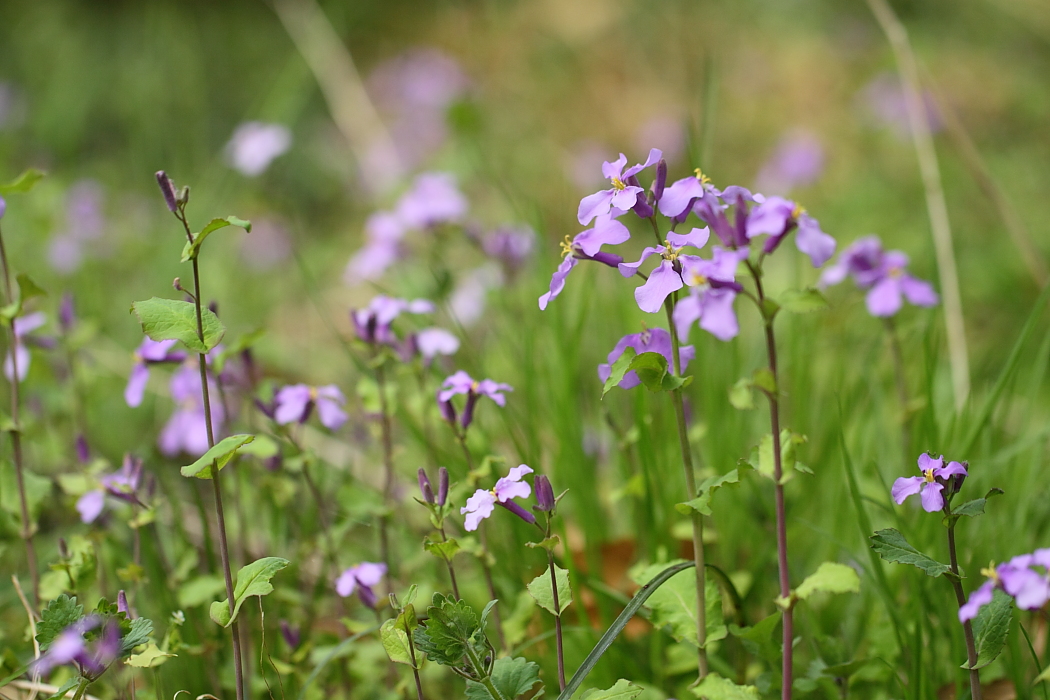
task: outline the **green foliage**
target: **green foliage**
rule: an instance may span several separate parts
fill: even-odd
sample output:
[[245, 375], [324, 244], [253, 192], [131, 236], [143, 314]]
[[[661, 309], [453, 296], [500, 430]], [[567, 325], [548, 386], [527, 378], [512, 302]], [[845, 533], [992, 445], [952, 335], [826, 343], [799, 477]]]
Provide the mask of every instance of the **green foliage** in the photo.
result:
[[832, 562], [823, 562], [816, 571], [805, 579], [792, 594], [789, 600], [777, 599], [778, 604], [785, 608], [793, 605], [795, 600], [806, 600], [816, 593], [838, 593], [859, 592], [860, 588], [859, 576], [853, 568], [843, 564]]
[[433, 541], [428, 537], [424, 539], [424, 549], [435, 556], [444, 561], [450, 561], [461, 549], [459, 542], [454, 538], [449, 538], [444, 541]]
[[780, 658], [781, 646], [777, 639], [776, 631], [782, 616], [781, 612], [777, 611], [750, 627], [729, 626], [729, 631], [742, 642], [746, 649], [753, 655], [765, 661], [775, 667]]
[[380, 637], [382, 645], [391, 661], [416, 668], [420, 667], [422, 659], [417, 657], [414, 664], [412, 660], [412, 652], [409, 635], [418, 627], [418, 622], [413, 605], [407, 603], [397, 617], [385, 621], [380, 628]]
[[713, 515], [710, 506], [710, 501], [715, 491], [724, 486], [729, 486], [738, 484], [740, 480], [740, 472], [742, 468], [750, 468], [745, 462], [742, 467], [738, 467], [723, 475], [705, 479], [698, 487], [698, 497], [689, 501], [675, 505], [676, 509], [683, 514], [689, 514], [692, 510], [707, 516]]
[[204, 241], [211, 233], [220, 229], [230, 226], [234, 226], [239, 227], [250, 233], [252, 226], [250, 222], [234, 216], [230, 216], [225, 218], [217, 218], [213, 219], [199, 232], [193, 234], [193, 242], [187, 241], [184, 247], [181, 258], [181, 262], [185, 262], [197, 258]]
[[688, 386], [692, 382], [692, 377], [678, 377], [669, 371], [668, 362], [662, 354], [654, 352], [646, 352], [638, 355], [632, 348], [626, 348], [623, 353], [611, 367], [611, 372], [603, 387], [602, 397], [621, 382], [628, 372], [632, 371], [636, 373], [643, 385], [652, 392], [671, 391]]
[[779, 301], [781, 308], [791, 313], [803, 314], [828, 308], [828, 302], [822, 293], [813, 287], [799, 290], [788, 290], [780, 294]]
[[225, 327], [214, 313], [210, 309], [202, 308], [203, 343], [198, 334], [196, 308], [191, 302], [154, 297], [148, 300], [134, 302], [130, 310], [136, 314], [144, 333], [154, 341], [169, 340], [173, 339], [181, 342], [190, 350], [197, 353], [207, 353], [221, 341], [226, 331]]
[[[539, 680], [539, 665], [524, 658], [503, 657], [495, 661], [490, 676], [491, 682], [503, 700], [512, 700], [530, 691]], [[494, 698], [484, 684], [471, 680], [467, 680], [466, 697], [470, 700], [501, 700]]]
[[68, 627], [84, 617], [83, 605], [77, 605], [77, 598], [63, 594], [48, 604], [41, 614], [41, 620], [37, 624], [37, 631], [36, 640], [40, 646], [41, 650], [46, 650], [58, 635]]
[[984, 514], [984, 509], [989, 498], [1004, 494], [1003, 489], [993, 488], [988, 491], [985, 497], [972, 500], [964, 503], [952, 510], [952, 516], [961, 517], [959, 516], [974, 517]]
[[241, 434], [227, 437], [217, 443], [192, 464], [181, 467], [181, 475], [189, 478], [212, 479], [212, 466], [214, 462], [216, 473], [222, 469], [233, 457], [241, 447], [254, 441], [255, 435]]
[[176, 654], [168, 653], [161, 650], [156, 644], [151, 642], [146, 647], [143, 651], [138, 654], [131, 655], [126, 662], [127, 665], [138, 668], [157, 668], [165, 663], [169, 658], [173, 658], [177, 656]]
[[0, 317], [6, 323], [10, 324], [14, 319], [22, 314], [24, 302], [32, 298], [37, 297], [46, 296], [47, 292], [33, 281], [29, 276], [24, 273], [19, 273], [16, 278], [18, 286], [18, 290], [17, 297], [7, 305], [0, 309]]
[[540, 606], [552, 614], [560, 616], [563, 611], [569, 607], [573, 600], [572, 590], [569, 579], [568, 571], [555, 565], [555, 571], [560, 609], [556, 609], [553, 598], [553, 593], [549, 566], [544, 573], [534, 579], [527, 586], [528, 592], [536, 602]]
[[427, 610], [428, 619], [413, 631], [413, 640], [417, 649], [423, 652], [430, 660], [442, 665], [458, 667], [464, 665], [464, 660], [471, 661], [468, 657], [483, 658], [490, 647], [484, 631], [484, 624], [489, 608], [487, 608], [480, 619], [475, 611], [466, 602], [435, 593], [431, 605]]
[[950, 573], [950, 566], [941, 563], [920, 552], [910, 545], [901, 533], [895, 529], [890, 528], [878, 531], [870, 537], [872, 549], [876, 551], [882, 559], [892, 562], [912, 565], [924, 571], [928, 576], [935, 577]]
[[122, 636], [121, 645], [120, 656], [128, 656], [136, 647], [148, 642], [149, 638], [153, 631], [153, 622], [149, 619], [140, 617], [131, 620], [126, 633]]
[[212, 603], [209, 612], [212, 620], [223, 627], [229, 627], [236, 618], [242, 605], [249, 596], [265, 596], [274, 590], [270, 581], [277, 572], [288, 566], [289, 560], [278, 557], [266, 557], [257, 560], [241, 568], [237, 573], [234, 590], [234, 608], [231, 616], [228, 599]]
[[639, 695], [643, 692], [643, 688], [631, 682], [624, 679], [619, 679], [613, 686], [605, 690], [597, 689], [592, 689], [587, 691], [581, 696], [581, 700], [631, 700]]
[[709, 700], [760, 700], [761, 696], [755, 686], [748, 685], [740, 686], [727, 679], [720, 676], [716, 673], [710, 673], [692, 691], [697, 697]]
[[34, 168], [31, 168], [26, 170], [13, 180], [4, 184], [0, 184], [0, 195], [6, 195], [18, 193], [25, 193], [31, 190], [39, 181], [45, 177], [44, 172]]
[[[694, 569], [688, 569], [675, 575], [650, 596], [647, 606], [651, 609], [650, 622], [656, 627], [670, 626], [670, 634], [680, 641], [687, 641], [694, 645], [698, 645], [697, 628], [696, 579]], [[705, 601], [707, 644], [727, 637], [727, 629], [724, 622], [720, 590], [716, 582], [708, 578], [705, 582]], [[641, 583], [649, 580], [668, 567], [667, 563], [636, 567], [631, 573], [632, 580]]]
[[[975, 646], [978, 656], [974, 669], [984, 668], [994, 661], [1000, 654], [1006, 642], [1013, 614], [1013, 599], [1002, 591], [995, 589], [992, 602], [981, 607], [972, 624]], [[969, 668], [968, 664], [964, 663], [961, 668]]]
[[751, 379], [744, 377], [735, 382], [729, 391], [729, 400], [731, 405], [738, 410], [751, 410], [755, 408], [754, 398], [752, 390], [753, 383]]

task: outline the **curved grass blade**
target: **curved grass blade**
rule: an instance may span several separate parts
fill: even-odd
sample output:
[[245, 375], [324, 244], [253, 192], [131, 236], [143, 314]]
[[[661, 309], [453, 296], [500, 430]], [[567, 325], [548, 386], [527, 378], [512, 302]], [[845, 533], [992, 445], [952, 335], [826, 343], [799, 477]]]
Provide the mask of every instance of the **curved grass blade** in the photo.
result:
[[562, 692], [558, 696], [557, 700], [569, 700], [584, 680], [629, 621], [637, 612], [654, 591], [676, 574], [688, 568], [695, 566], [695, 562], [687, 561], [667, 568], [644, 585], [606, 631], [575, 673]]

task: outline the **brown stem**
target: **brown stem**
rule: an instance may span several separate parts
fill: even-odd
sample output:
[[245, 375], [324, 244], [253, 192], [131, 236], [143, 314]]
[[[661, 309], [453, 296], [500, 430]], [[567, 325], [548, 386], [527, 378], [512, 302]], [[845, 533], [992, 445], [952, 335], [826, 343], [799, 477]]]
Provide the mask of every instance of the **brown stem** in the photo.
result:
[[[977, 662], [977, 655], [971, 621], [967, 620], [963, 624], [964, 635], [967, 652], [968, 666], [970, 667], [969, 674], [972, 700], [982, 700], [982, 693], [978, 670], [974, 668]], [[966, 597], [962, 586], [957, 559], [956, 547], [954, 534], [955, 522], [948, 527], [948, 544], [951, 569], [954, 576], [949, 577], [956, 595], [957, 602], [960, 608], [966, 603]]]
[[[561, 615], [561, 609], [558, 590], [554, 557], [552, 552], [548, 549], [547, 551], [550, 575], [551, 580], [553, 604], [555, 611], [555, 631], [559, 687], [560, 691], [564, 691], [566, 686]], [[549, 538], [549, 526], [547, 534]]]

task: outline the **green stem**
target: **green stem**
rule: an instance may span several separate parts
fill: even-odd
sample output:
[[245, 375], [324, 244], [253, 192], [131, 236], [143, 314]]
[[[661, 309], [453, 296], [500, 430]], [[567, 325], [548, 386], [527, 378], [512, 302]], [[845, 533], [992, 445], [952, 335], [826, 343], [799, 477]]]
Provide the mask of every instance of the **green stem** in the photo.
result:
[[[555, 563], [553, 554], [548, 548], [547, 552], [551, 582], [552, 590], [553, 605], [555, 610], [555, 629], [557, 660], [559, 687], [560, 691], [564, 691], [566, 685], [561, 614], [561, 608], [559, 600]], [[548, 538], [550, 535], [549, 526], [546, 534]]]
[[73, 700], [81, 700], [85, 694], [90, 681], [87, 677], [81, 676], [81, 677], [78, 683], [77, 688], [73, 697]]
[[392, 580], [396, 573], [391, 556], [389, 540], [389, 527], [391, 503], [394, 484], [394, 474], [392, 432], [392, 426], [386, 392], [386, 380], [382, 365], [376, 367], [376, 378], [379, 390], [384, 473], [384, 483], [383, 494], [384, 512], [380, 519], [379, 528], [381, 557], [387, 567], [388, 575], [385, 579], [388, 594], [393, 593]]

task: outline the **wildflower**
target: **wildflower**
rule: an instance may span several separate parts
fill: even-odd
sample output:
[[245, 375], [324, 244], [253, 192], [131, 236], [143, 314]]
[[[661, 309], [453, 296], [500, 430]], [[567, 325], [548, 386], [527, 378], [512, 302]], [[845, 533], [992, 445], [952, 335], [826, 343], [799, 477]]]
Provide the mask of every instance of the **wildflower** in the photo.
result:
[[497, 504], [506, 508], [528, 522], [535, 523], [535, 517], [510, 500], [514, 498], [527, 498], [531, 493], [531, 486], [522, 480], [525, 475], [534, 472], [531, 468], [523, 464], [509, 470], [508, 475], [499, 479], [492, 490], [478, 489], [466, 502], [466, 506], [460, 509], [461, 514], [466, 516], [464, 530], [475, 531], [482, 520], [490, 516]]
[[738, 335], [739, 327], [733, 306], [735, 298], [741, 287], [735, 280], [735, 272], [739, 262], [747, 257], [747, 250], [729, 251], [715, 246], [712, 261], [693, 256], [684, 256], [682, 264], [682, 278], [690, 288], [689, 295], [679, 300], [674, 309], [673, 319], [680, 339], [687, 341], [691, 325], [699, 320], [699, 326], [721, 340], [727, 341]]
[[344, 273], [343, 281], [349, 286], [363, 280], [372, 280], [379, 279], [387, 269], [397, 260], [400, 253], [400, 243], [406, 232], [406, 226], [396, 214], [384, 210], [373, 214], [365, 221], [366, 244], [350, 260]]
[[949, 496], [957, 490], [958, 482], [951, 477], [966, 477], [968, 473], [963, 463], [952, 461], [945, 466], [943, 456], [935, 458], [925, 453], [918, 458], [918, 465], [923, 476], [901, 477], [895, 481], [891, 491], [894, 501], [900, 506], [910, 495], [921, 494], [922, 508], [928, 512], [936, 512], [944, 509], [945, 501], [942, 492], [945, 486], [952, 485]]
[[[172, 376], [169, 385], [171, 396], [176, 405], [176, 409], [162, 430], [158, 438], [158, 446], [162, 454], [172, 458], [182, 452], [195, 456], [202, 456], [209, 448], [207, 433], [207, 423], [203, 403], [199, 369], [195, 360], [182, 365]], [[221, 430], [225, 417], [221, 401], [212, 401], [210, 405], [213, 433], [217, 435]], [[213, 378], [208, 375], [210, 396], [218, 396], [218, 391]]]
[[301, 629], [297, 626], [293, 626], [282, 618], [279, 623], [279, 627], [284, 640], [291, 650], [296, 650], [299, 646], [301, 642]]
[[702, 260], [698, 257], [680, 252], [687, 246], [699, 249], [706, 245], [710, 235], [709, 228], [695, 228], [687, 234], [669, 233], [663, 247], [648, 247], [644, 249], [639, 260], [633, 263], [622, 263], [617, 267], [625, 278], [636, 274], [640, 265], [649, 257], [656, 254], [661, 255], [663, 261], [650, 273], [646, 282], [635, 290], [635, 297], [640, 309], [649, 313], [657, 313], [668, 295], [684, 287], [681, 271], [686, 263], [693, 263]]
[[618, 267], [623, 261], [621, 256], [600, 251], [602, 245], [617, 245], [630, 239], [629, 230], [615, 218], [623, 214], [622, 210], [614, 209], [610, 212], [596, 217], [593, 227], [578, 234], [571, 240], [566, 236], [562, 246], [563, 261], [552, 276], [549, 291], [539, 298], [539, 309], [545, 310], [550, 301], [557, 297], [564, 288], [565, 280], [574, 267], [582, 260], [591, 260], [605, 264], [611, 267]]
[[295, 422], [305, 423], [316, 406], [321, 424], [332, 430], [337, 430], [347, 421], [347, 415], [342, 408], [345, 404], [345, 397], [337, 386], [331, 385], [316, 387], [300, 383], [283, 387], [275, 393], [275, 402], [274, 419], [277, 424], [284, 425]]
[[481, 242], [484, 253], [499, 263], [508, 276], [512, 276], [522, 269], [532, 255], [536, 237], [532, 229], [527, 226], [502, 226], [488, 234]]
[[820, 175], [824, 168], [824, 150], [819, 140], [807, 132], [798, 132], [790, 134], [781, 140], [772, 156], [762, 167], [756, 178], [756, 187], [764, 192], [786, 194], [793, 189], [813, 183]]
[[425, 503], [444, 506], [447, 498], [449, 483], [449, 475], [446, 467], [440, 467], [438, 473], [439, 480], [438, 493], [435, 499], [433, 488], [425, 469], [419, 468], [417, 476], [421, 493]]
[[289, 149], [292, 141], [291, 131], [285, 126], [277, 124], [268, 124], [251, 120], [238, 126], [226, 146], [226, 156], [228, 164], [234, 169], [249, 177], [261, 175], [269, 166], [271, 162]]
[[597, 216], [610, 213], [614, 209], [624, 213], [636, 205], [639, 195], [644, 195], [644, 191], [640, 186], [626, 183], [630, 178], [645, 169], [657, 163], [662, 157], [661, 150], [653, 148], [644, 164], [637, 164], [623, 171], [628, 159], [622, 152], [616, 161], [602, 163], [602, 174], [611, 181], [612, 187], [587, 196], [581, 200], [578, 211], [578, 219], [580, 224], [586, 225]]
[[501, 268], [493, 262], [487, 262], [466, 273], [457, 284], [449, 299], [449, 309], [451, 313], [460, 324], [466, 327], [471, 327], [481, 319], [484, 313], [487, 295], [490, 290], [502, 287], [504, 283], [504, 276]]
[[556, 505], [556, 501], [550, 481], [546, 475], [540, 474], [535, 477], [534, 482], [537, 505], [534, 507], [541, 512], [548, 512], [553, 511]]
[[154, 341], [146, 336], [133, 355], [134, 363], [124, 393], [126, 404], [130, 407], [136, 407], [141, 404], [149, 376], [149, 365], [159, 363], [182, 362], [186, 359], [186, 354], [181, 351], [172, 351], [177, 342], [176, 340]]
[[91, 246], [92, 242], [97, 241], [103, 234], [106, 224], [103, 214], [104, 194], [100, 184], [91, 180], [85, 180], [75, 184], [69, 189], [66, 199], [66, 228], [51, 240], [49, 247], [49, 261], [57, 271], [64, 274], [72, 272], [78, 268], [83, 257], [84, 246], [90, 246], [89, 251], [99, 251], [99, 246]]
[[457, 188], [455, 178], [451, 173], [433, 172], [417, 176], [411, 187], [400, 199], [396, 208], [397, 217], [409, 228], [426, 229], [446, 223], [459, 223], [466, 214], [468, 207], [467, 200]]
[[929, 307], [938, 304], [939, 298], [931, 284], [910, 275], [905, 271], [909, 261], [907, 255], [899, 251], [883, 251], [881, 242], [877, 236], [869, 236], [857, 240], [844, 251], [837, 262], [826, 270], [819, 283], [824, 287], [841, 282], [848, 276], [852, 276], [859, 287], [869, 290], [865, 300], [869, 313], [877, 317], [891, 317], [901, 309], [904, 299], [917, 306]]
[[387, 572], [387, 566], [383, 563], [363, 562], [344, 571], [335, 582], [336, 592], [342, 597], [349, 597], [356, 590], [360, 599], [367, 607], [374, 608], [377, 599], [372, 587], [378, 585]]
[[121, 469], [117, 472], [100, 477], [100, 488], [89, 491], [79, 498], [75, 506], [83, 523], [90, 523], [96, 520], [104, 508], [106, 493], [125, 502], [145, 507], [137, 495], [142, 481], [143, 467], [143, 461], [129, 454], [125, 454]]
[[2, 219], [6, 211], [6, 202], [4, 198], [0, 195], [0, 219]]
[[156, 171], [155, 176], [159, 187], [165, 200], [166, 205], [173, 214], [178, 210], [178, 199], [175, 190], [175, 186], [172, 180], [167, 175], [165, 171]]
[[[611, 367], [629, 346], [639, 354], [647, 352], [656, 352], [662, 354], [667, 361], [669, 367], [673, 367], [672, 354], [672, 343], [670, 333], [662, 328], [646, 329], [640, 333], [627, 335], [621, 338], [607, 358], [607, 363], [598, 365], [598, 376], [603, 383], [608, 380], [611, 373]], [[679, 356], [682, 372], [695, 356], [695, 349], [692, 345], [679, 346]], [[624, 375], [618, 386], [623, 389], [631, 389], [641, 384], [641, 380], [633, 370]]]
[[[460, 421], [462, 427], [465, 431], [472, 422], [473, 414], [477, 400], [482, 396], [486, 396], [493, 400], [500, 407], [505, 406], [506, 399], [502, 392], [514, 390], [509, 384], [498, 383], [490, 379], [486, 379], [479, 381], [472, 379], [464, 370], [460, 370], [445, 379], [438, 394], [438, 402], [444, 415], [448, 415], [442, 404], [448, 404], [451, 409], [451, 398], [458, 394], [465, 394], [467, 398]], [[452, 409], [453, 421], [455, 414]]]
[[821, 267], [834, 253], [836, 244], [833, 238], [821, 230], [818, 222], [806, 213], [805, 209], [794, 202], [780, 197], [774, 196], [767, 198], [751, 210], [747, 218], [746, 235], [749, 240], [760, 235], [770, 235], [763, 247], [763, 252], [768, 254], [773, 252], [788, 233], [797, 228], [795, 240], [798, 250], [810, 257], [813, 267]]
[[974, 618], [982, 606], [991, 602], [995, 588], [1003, 590], [1015, 599], [1018, 608], [1025, 610], [1039, 609], [1050, 600], [1050, 549], [1039, 549], [1032, 553], [1017, 556], [998, 566], [991, 565], [980, 572], [989, 579], [972, 593], [969, 599], [959, 610], [959, 622], [965, 622]]
[[[40, 658], [33, 663], [34, 672], [45, 675], [58, 665], [75, 664], [82, 675], [90, 679], [97, 679], [120, 654], [121, 640], [119, 625], [111, 620], [105, 622], [97, 615], [89, 615], [70, 625], [54, 639]], [[102, 625], [102, 630], [92, 645], [85, 639], [85, 635]]]
[[24, 381], [28, 373], [31, 360], [31, 356], [26, 346], [27, 342], [45, 346], [51, 346], [49, 340], [42, 338], [33, 338], [29, 334], [44, 325], [47, 316], [42, 312], [37, 312], [15, 318], [12, 323], [14, 339], [14, 353], [9, 349], [4, 362], [4, 373], [8, 380], [13, 381], [15, 366], [17, 365], [18, 382]]
[[[867, 84], [858, 95], [858, 100], [873, 122], [890, 128], [898, 138], [908, 139], [911, 131], [911, 126], [907, 108], [907, 99], [899, 77], [891, 73], [882, 73]], [[930, 131], [935, 133], [943, 129], [943, 121], [932, 94], [924, 91], [922, 96], [925, 115]]]
[[444, 329], [437, 327], [430, 327], [409, 335], [404, 344], [402, 358], [407, 361], [417, 355], [421, 357], [425, 366], [429, 366], [438, 355], [450, 356], [456, 353], [460, 346], [460, 341], [455, 335]]
[[710, 183], [710, 179], [697, 167], [694, 176], [687, 177], [676, 181], [664, 189], [661, 196], [657, 197], [659, 203], [658, 208], [661, 213], [671, 219], [684, 219], [696, 202], [708, 195], [717, 196], [721, 193]]
[[416, 314], [432, 313], [436, 310], [433, 303], [424, 299], [407, 300], [380, 295], [373, 298], [366, 308], [352, 311], [351, 317], [357, 336], [362, 340], [370, 344], [392, 344], [397, 340], [390, 326], [399, 315], [406, 312]]

